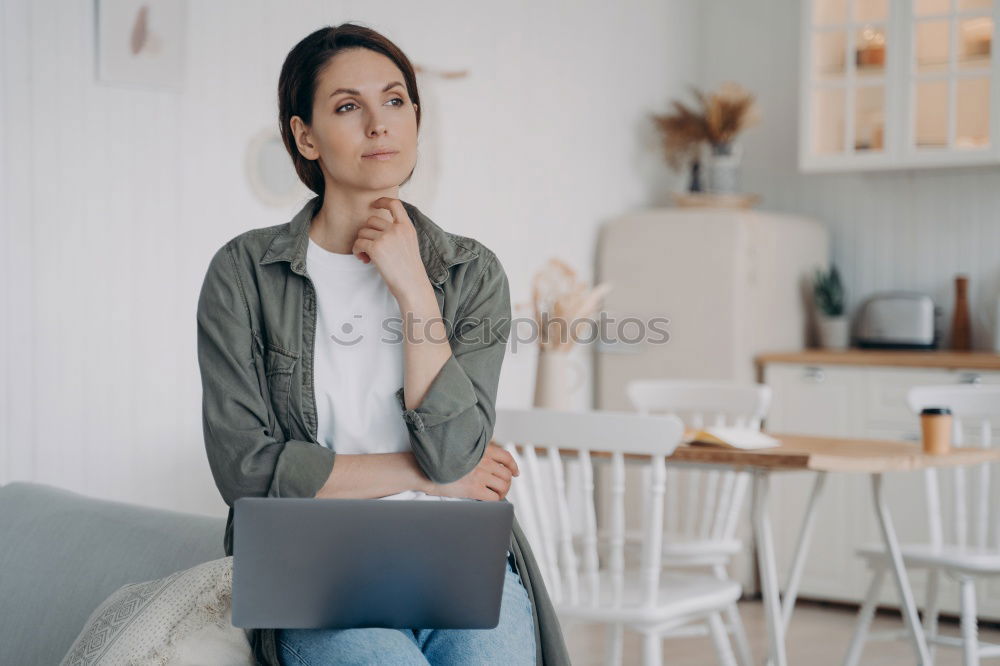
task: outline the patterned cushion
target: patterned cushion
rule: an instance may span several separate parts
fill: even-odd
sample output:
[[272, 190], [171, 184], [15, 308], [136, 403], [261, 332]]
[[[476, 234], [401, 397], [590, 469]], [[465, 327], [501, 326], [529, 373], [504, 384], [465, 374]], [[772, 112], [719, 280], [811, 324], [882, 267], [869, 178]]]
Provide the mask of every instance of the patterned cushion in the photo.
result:
[[242, 628], [233, 627], [231, 619], [232, 556], [206, 562], [156, 580], [125, 585], [114, 592], [93, 611], [60, 666], [123, 665], [143, 664], [172, 665], [207, 664], [252, 666], [254, 662], [246, 634]]

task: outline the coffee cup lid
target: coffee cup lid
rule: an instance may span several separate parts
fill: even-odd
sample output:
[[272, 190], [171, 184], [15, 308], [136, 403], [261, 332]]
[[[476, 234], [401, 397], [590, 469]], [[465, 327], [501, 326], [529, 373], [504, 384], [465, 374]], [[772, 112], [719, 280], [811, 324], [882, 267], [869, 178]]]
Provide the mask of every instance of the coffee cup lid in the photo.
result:
[[951, 410], [946, 407], [927, 407], [922, 410], [920, 414], [930, 415], [951, 414]]

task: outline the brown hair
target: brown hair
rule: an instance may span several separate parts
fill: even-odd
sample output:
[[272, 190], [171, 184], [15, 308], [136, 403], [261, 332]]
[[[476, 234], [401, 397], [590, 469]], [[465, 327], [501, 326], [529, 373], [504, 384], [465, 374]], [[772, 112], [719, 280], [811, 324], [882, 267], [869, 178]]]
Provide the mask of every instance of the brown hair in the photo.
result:
[[[322, 170], [317, 161], [307, 159], [299, 152], [290, 124], [291, 118], [298, 114], [307, 125], [312, 124], [312, 114], [318, 75], [330, 60], [342, 50], [360, 47], [380, 53], [392, 60], [401, 71], [411, 101], [416, 105], [416, 122], [419, 130], [421, 114], [415, 72], [410, 60], [394, 43], [378, 32], [358, 24], [344, 23], [337, 26], [326, 26], [311, 33], [295, 45], [286, 57], [279, 76], [278, 97], [280, 133], [298, 176], [307, 187], [320, 196], [324, 195], [325, 183]], [[401, 184], [407, 183], [413, 174], [413, 170]]]

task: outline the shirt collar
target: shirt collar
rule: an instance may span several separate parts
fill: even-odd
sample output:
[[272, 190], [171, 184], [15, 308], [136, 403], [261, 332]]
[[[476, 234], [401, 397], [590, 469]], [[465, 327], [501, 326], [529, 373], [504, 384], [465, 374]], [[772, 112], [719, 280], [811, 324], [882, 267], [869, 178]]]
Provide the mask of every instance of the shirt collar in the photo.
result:
[[[429, 278], [432, 283], [439, 285], [445, 281], [450, 267], [476, 258], [480, 255], [468, 242], [447, 233], [412, 204], [401, 201], [417, 232], [419, 252]], [[274, 236], [259, 263], [264, 265], [279, 261], [288, 261], [292, 271], [304, 276], [310, 222], [322, 204], [322, 197], [318, 195], [308, 201], [284, 228]]]

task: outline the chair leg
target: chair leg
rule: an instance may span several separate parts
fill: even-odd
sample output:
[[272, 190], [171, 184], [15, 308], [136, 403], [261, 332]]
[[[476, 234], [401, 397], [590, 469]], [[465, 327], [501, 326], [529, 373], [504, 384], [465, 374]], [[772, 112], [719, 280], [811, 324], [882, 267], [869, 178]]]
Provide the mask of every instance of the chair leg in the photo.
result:
[[873, 577], [863, 603], [859, 610], [855, 631], [843, 663], [846, 666], [855, 666], [858, 662], [874, 613], [877, 601], [884, 579], [886, 571], [884, 565], [877, 567], [873, 573]]
[[754, 666], [753, 658], [748, 639], [739, 612], [737, 604], [735, 602], [725, 610], [730, 627], [735, 648], [737, 661], [740, 666]]
[[936, 644], [931, 640], [937, 636], [938, 628], [939, 602], [939, 594], [940, 570], [933, 567], [928, 573], [925, 608], [924, 615], [924, 629], [928, 642], [928, 649], [933, 663], [936, 653]]
[[960, 582], [961, 612], [961, 627], [963, 646], [963, 666], [978, 666], [979, 662], [978, 654], [977, 617], [974, 578], [963, 577]]
[[[737, 604], [735, 602], [725, 610], [735, 648], [736, 656], [739, 666], [754, 666], [753, 658], [748, 639], [739, 612]], [[713, 565], [712, 570], [718, 580], [729, 580], [729, 573], [723, 565]]]
[[708, 618], [708, 625], [712, 640], [721, 666], [736, 666], [736, 662], [725, 626], [719, 613], [713, 613]]
[[606, 647], [605, 664], [608, 666], [621, 666], [623, 659], [623, 638], [624, 626], [620, 623], [612, 623], [607, 626], [606, 633]]
[[662, 655], [663, 649], [661, 636], [653, 631], [643, 634], [642, 657], [642, 662], [643, 666], [662, 666]]

